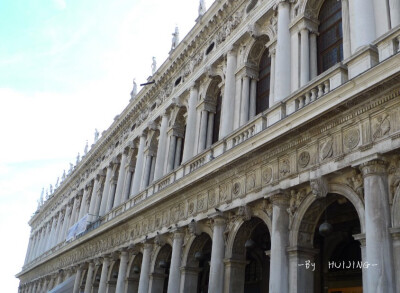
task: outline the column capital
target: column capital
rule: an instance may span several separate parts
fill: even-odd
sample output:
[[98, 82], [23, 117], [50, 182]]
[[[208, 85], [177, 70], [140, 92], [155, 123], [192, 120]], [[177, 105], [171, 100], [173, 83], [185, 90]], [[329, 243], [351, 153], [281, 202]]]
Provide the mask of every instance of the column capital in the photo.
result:
[[176, 228], [175, 230], [171, 231], [173, 234], [173, 239], [183, 239], [185, 235], [185, 231], [181, 228]]
[[289, 206], [290, 198], [289, 191], [279, 189], [271, 193], [264, 198], [269, 199], [272, 204], [272, 205], [285, 207]]
[[226, 216], [220, 211], [215, 211], [217, 212], [210, 213], [208, 216], [209, 219], [211, 219], [213, 226], [222, 226], [226, 225]]
[[190, 83], [189, 86], [190, 91], [194, 90], [198, 90], [198, 82], [196, 81], [194, 81]]
[[372, 175], [382, 175], [387, 173], [387, 168], [388, 164], [386, 161], [379, 159], [375, 159], [368, 162], [363, 163], [360, 165], [360, 169], [364, 177], [365, 177]]
[[354, 239], [360, 242], [362, 247], [363, 245], [365, 248], [366, 244], [366, 237], [365, 233], [360, 233], [362, 234], [356, 234], [352, 235]]

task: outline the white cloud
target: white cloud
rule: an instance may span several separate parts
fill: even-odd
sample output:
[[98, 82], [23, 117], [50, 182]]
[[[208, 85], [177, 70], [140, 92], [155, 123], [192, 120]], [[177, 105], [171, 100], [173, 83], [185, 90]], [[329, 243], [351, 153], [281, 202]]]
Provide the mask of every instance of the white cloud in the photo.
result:
[[52, 0], [57, 9], [62, 10], [64, 10], [66, 7], [66, 1], [64, 0]]

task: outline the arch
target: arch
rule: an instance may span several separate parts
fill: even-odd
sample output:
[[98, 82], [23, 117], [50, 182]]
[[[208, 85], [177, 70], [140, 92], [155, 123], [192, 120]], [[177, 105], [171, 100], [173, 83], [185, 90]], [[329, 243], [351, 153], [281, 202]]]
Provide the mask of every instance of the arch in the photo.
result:
[[[313, 231], [315, 227], [313, 228], [308, 225], [311, 225], [304, 220], [307, 214], [316, 213], [312, 216], [313, 220], [315, 218], [319, 219], [324, 210], [323, 206], [318, 202], [319, 198], [315, 197], [311, 192], [304, 200], [299, 207], [298, 211], [294, 215], [289, 235], [290, 246], [294, 247], [308, 242], [308, 246], [312, 246], [313, 236], [300, 234], [301, 226], [306, 227], [308, 231]], [[360, 222], [361, 233], [365, 233], [365, 210], [363, 201], [353, 189], [346, 185], [336, 183], [328, 184], [328, 193], [340, 195], [346, 198], [352, 204], [356, 211]], [[331, 201], [334, 201], [338, 198], [332, 198]], [[309, 211], [312, 206], [313, 210]], [[325, 202], [322, 204], [325, 205]]]
[[266, 49], [266, 45], [268, 44], [271, 39], [269, 36], [264, 34], [257, 38], [252, 40], [252, 41], [249, 45], [247, 52], [245, 52], [245, 57], [246, 63], [247, 63], [257, 68], [260, 61], [263, 53]]
[[115, 292], [118, 275], [119, 270], [120, 260], [119, 259], [112, 262], [109, 269], [107, 279], [107, 292], [111, 293]]
[[142, 262], [143, 255], [142, 253], [138, 253], [134, 255], [133, 255], [130, 260], [128, 264], [127, 275], [127, 279], [126, 286], [127, 292], [137, 292], [138, 290], [139, 285], [140, 273]]
[[298, 5], [295, 5], [298, 7], [298, 11], [297, 15], [304, 15], [308, 17], [316, 20], [318, 17], [318, 15], [322, 6], [324, 2], [324, 0], [301, 0]]
[[[193, 243], [198, 236], [196, 235], [192, 235], [187, 241], [184, 247], [182, 254], [182, 266], [185, 266], [187, 263], [188, 255], [191, 247]], [[197, 227], [197, 232], [201, 234], [203, 233], [206, 234], [212, 239], [212, 231], [210, 227], [208, 226], [199, 224]]]

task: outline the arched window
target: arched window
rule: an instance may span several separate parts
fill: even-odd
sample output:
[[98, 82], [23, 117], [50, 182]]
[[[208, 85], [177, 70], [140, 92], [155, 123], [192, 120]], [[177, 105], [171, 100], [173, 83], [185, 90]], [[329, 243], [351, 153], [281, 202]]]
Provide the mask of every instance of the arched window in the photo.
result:
[[216, 112], [214, 116], [213, 130], [212, 139], [212, 144], [213, 144], [218, 141], [219, 136], [220, 124], [221, 113], [222, 103], [222, 96], [220, 91], [217, 96], [216, 105]]
[[271, 66], [271, 60], [268, 49], [266, 49], [263, 54], [260, 61], [259, 66], [259, 80], [257, 84], [257, 88], [256, 109], [256, 115], [267, 109], [269, 106], [270, 84]]
[[319, 26], [318, 49], [318, 74], [320, 74], [343, 60], [343, 41], [341, 1], [333, 0], [326, 0], [322, 6], [319, 15], [319, 20], [320, 24]]

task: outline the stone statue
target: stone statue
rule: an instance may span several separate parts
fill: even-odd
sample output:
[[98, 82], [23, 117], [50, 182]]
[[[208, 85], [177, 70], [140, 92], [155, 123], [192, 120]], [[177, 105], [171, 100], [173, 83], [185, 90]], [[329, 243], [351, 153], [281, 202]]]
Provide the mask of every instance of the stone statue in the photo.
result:
[[154, 75], [156, 71], [157, 67], [156, 58], [154, 57], [152, 57], [153, 62], [152, 60], [152, 67], [151, 65], [152, 71], [152, 75]]
[[62, 176], [62, 181], [64, 181], [66, 177], [66, 172], [64, 168]]
[[77, 166], [80, 160], [80, 154], [78, 151], [78, 154], [76, 158], [76, 164]]
[[84, 154], [85, 156], [88, 152], [88, 142], [86, 139], [86, 142], [84, 150]]
[[52, 194], [53, 192], [53, 188], [52, 184], [50, 184], [49, 189], [49, 193]]
[[39, 200], [37, 201], [38, 205], [37, 208], [39, 211], [39, 208], [43, 205], [44, 199], [43, 200], [44, 194], [44, 188], [42, 188], [41, 194]]
[[74, 164], [70, 163], [70, 168], [68, 172], [68, 174], [72, 173], [73, 169], [73, 165]]
[[57, 182], [56, 180], [55, 188], [58, 188], [59, 184], [59, 179], [61, 178], [57, 177]]
[[199, 17], [203, 16], [206, 12], [206, 7], [205, 0], [200, 0], [198, 12], [199, 13]]
[[46, 191], [46, 199], [49, 199], [49, 194], [47, 188]]
[[134, 99], [136, 97], [137, 93], [137, 85], [134, 77], [133, 82], [133, 88], [130, 94], [131, 95], [131, 99]]
[[97, 129], [95, 129], [94, 138], [94, 142], [95, 144], [98, 140], [99, 138], [99, 133]]
[[172, 35], [173, 36], [172, 41], [171, 50], [177, 49], [175, 48], [178, 46], [179, 42], [179, 28], [177, 27], [176, 26], [175, 31]]

